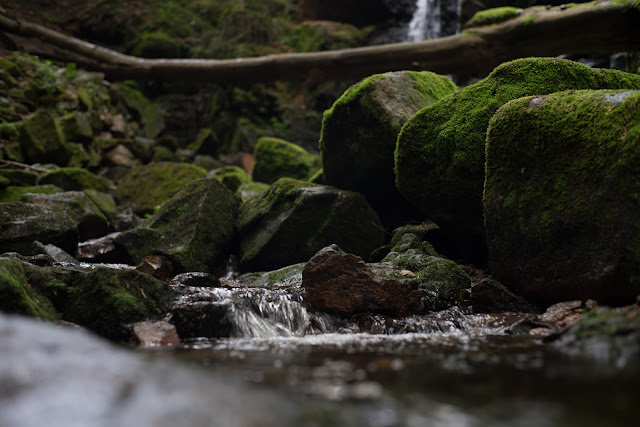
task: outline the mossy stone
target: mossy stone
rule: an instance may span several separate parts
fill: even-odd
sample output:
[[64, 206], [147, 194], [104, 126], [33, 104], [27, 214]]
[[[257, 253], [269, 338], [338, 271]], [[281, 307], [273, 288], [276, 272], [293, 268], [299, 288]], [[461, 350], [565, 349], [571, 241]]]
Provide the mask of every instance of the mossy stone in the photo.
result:
[[243, 169], [237, 166], [226, 166], [222, 168], [213, 170], [208, 173], [208, 176], [216, 179], [229, 188], [232, 192], [236, 192], [241, 185], [251, 183], [252, 181], [248, 173]]
[[8, 313], [20, 314], [48, 320], [57, 320], [59, 317], [55, 309], [49, 300], [30, 284], [27, 276], [24, 270], [23, 263], [16, 259], [4, 258], [0, 258], [0, 311]]
[[23, 255], [33, 255], [37, 252], [32, 243], [37, 240], [44, 244], [52, 244], [59, 247], [69, 253], [75, 253], [78, 241], [78, 231], [74, 220], [66, 209], [60, 206], [42, 206], [19, 202], [0, 203], [0, 247], [3, 252], [17, 252]]
[[202, 168], [188, 163], [166, 162], [160, 162], [134, 168], [118, 182], [115, 198], [119, 204], [130, 205], [138, 215], [144, 215], [153, 212], [155, 208], [167, 200], [172, 194], [180, 189], [189, 182], [206, 177], [207, 172]]
[[122, 83], [116, 84], [111, 88], [141, 123], [143, 127], [143, 133], [146, 138], [156, 138], [165, 127], [164, 119], [158, 106], [147, 98], [137, 89], [133, 83]]
[[93, 189], [84, 189], [83, 191], [89, 198], [100, 210], [109, 221], [111, 221], [115, 218], [118, 213], [117, 206], [113, 197], [111, 194], [103, 192]]
[[29, 170], [21, 169], [0, 169], [0, 175], [8, 180], [9, 185], [20, 186], [31, 186], [36, 185], [37, 180], [39, 176], [37, 172]]
[[226, 262], [232, 246], [232, 240], [235, 235], [235, 224], [238, 201], [230, 190], [216, 179], [208, 178], [190, 182], [161, 206], [158, 211], [132, 230], [121, 234], [115, 240], [116, 245], [123, 248], [136, 265], [149, 255], [162, 255], [169, 259], [178, 271], [224, 273]]
[[66, 141], [81, 142], [90, 142], [94, 135], [90, 120], [87, 114], [79, 111], [74, 111], [66, 115], [57, 119], [57, 121]]
[[602, 91], [569, 91], [514, 100], [503, 106], [491, 120], [487, 137], [487, 167], [484, 197], [484, 213], [492, 274], [495, 278], [526, 298], [547, 304], [572, 299], [595, 299], [604, 304], [631, 304], [640, 291], [640, 202], [637, 196], [640, 191], [640, 91]]
[[239, 197], [242, 202], [246, 202], [251, 199], [262, 195], [268, 191], [270, 187], [268, 184], [257, 182], [248, 182], [250, 183], [241, 184], [237, 189], [235, 193], [237, 197]]
[[63, 191], [62, 189], [54, 185], [38, 185], [36, 186], [9, 186], [1, 190], [0, 191], [0, 203], [14, 202], [19, 200], [23, 195], [32, 193], [33, 194], [51, 194], [58, 193]]
[[363, 193], [380, 215], [385, 225], [395, 226], [414, 217], [413, 210], [400, 195], [396, 189], [393, 168], [397, 136], [405, 122], [420, 109], [456, 91], [456, 86], [449, 78], [429, 72], [404, 71], [373, 75], [352, 86], [324, 113], [320, 141], [324, 182], [328, 185]]
[[384, 231], [377, 215], [361, 194], [337, 189], [333, 187], [315, 185], [310, 183], [289, 178], [281, 178], [262, 196], [250, 200], [241, 206], [238, 218], [238, 225], [240, 237], [240, 268], [244, 271], [261, 271], [274, 269], [300, 262], [306, 262], [320, 249], [335, 243], [348, 252], [367, 258], [374, 249], [382, 245], [384, 238]]
[[62, 166], [66, 166], [71, 158], [63, 136], [56, 122], [50, 112], [43, 110], [39, 110], [26, 118], [22, 121], [20, 144], [27, 161], [30, 163], [52, 163]]
[[287, 141], [278, 138], [268, 137], [262, 137], [258, 141], [254, 149], [255, 164], [252, 176], [255, 181], [262, 182], [270, 184], [283, 177], [287, 177], [297, 179], [307, 179], [320, 168], [320, 157], [310, 153], [302, 147]]
[[112, 184], [110, 180], [92, 173], [86, 169], [75, 167], [66, 167], [53, 170], [40, 175], [39, 184], [43, 185], [46, 184], [55, 185], [67, 191], [80, 191], [86, 189], [94, 189], [103, 192], [110, 192]]
[[398, 138], [396, 153], [396, 184], [402, 195], [426, 216], [436, 222], [465, 261], [482, 264], [486, 262], [486, 248], [482, 215], [482, 194], [484, 182], [485, 150], [486, 131], [491, 117], [498, 108], [510, 100], [530, 95], [541, 95], [568, 89], [608, 89], [640, 88], [640, 76], [614, 70], [594, 69], [582, 64], [562, 59], [548, 58], [525, 58], [502, 64], [486, 78], [421, 110], [406, 123]]

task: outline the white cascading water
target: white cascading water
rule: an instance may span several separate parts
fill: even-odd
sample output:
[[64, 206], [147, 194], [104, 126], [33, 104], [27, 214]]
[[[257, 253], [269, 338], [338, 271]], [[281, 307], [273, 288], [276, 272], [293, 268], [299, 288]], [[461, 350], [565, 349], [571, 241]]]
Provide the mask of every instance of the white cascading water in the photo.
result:
[[436, 38], [441, 35], [441, 13], [440, 0], [416, 0], [416, 8], [409, 26], [407, 37], [407, 41], [414, 42]]

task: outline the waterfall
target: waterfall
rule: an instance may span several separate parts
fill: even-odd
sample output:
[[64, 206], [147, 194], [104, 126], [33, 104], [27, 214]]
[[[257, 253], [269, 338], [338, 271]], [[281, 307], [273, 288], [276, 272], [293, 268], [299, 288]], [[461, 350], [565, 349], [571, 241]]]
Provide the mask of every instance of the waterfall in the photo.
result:
[[407, 34], [407, 41], [413, 42], [436, 38], [441, 35], [441, 9], [440, 0], [416, 0], [416, 9], [411, 20]]

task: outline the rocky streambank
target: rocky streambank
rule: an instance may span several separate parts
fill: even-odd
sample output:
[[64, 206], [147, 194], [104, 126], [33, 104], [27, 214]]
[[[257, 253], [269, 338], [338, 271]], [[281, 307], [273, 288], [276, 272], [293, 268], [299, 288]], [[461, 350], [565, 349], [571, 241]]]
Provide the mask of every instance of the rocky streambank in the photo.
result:
[[[640, 226], [637, 170], [640, 139], [640, 76], [619, 71], [594, 69], [572, 61], [553, 58], [528, 58], [502, 64], [483, 80], [459, 90], [447, 77], [427, 72], [397, 72], [371, 76], [348, 89], [324, 115], [319, 155], [291, 142], [265, 135], [237, 165], [225, 164], [208, 145], [216, 142], [203, 131], [188, 149], [174, 149], [158, 136], [163, 128], [160, 111], [131, 83], [108, 83], [99, 76], [20, 54], [0, 61], [2, 108], [0, 112], [0, 310], [87, 328], [110, 340], [146, 346], [188, 348], [203, 340], [317, 336], [325, 334], [397, 335], [460, 331], [525, 340], [528, 346], [632, 370], [640, 352], [639, 261]], [[22, 328], [23, 320], [2, 316], [3, 335]], [[355, 396], [379, 393], [372, 384], [346, 389]]]

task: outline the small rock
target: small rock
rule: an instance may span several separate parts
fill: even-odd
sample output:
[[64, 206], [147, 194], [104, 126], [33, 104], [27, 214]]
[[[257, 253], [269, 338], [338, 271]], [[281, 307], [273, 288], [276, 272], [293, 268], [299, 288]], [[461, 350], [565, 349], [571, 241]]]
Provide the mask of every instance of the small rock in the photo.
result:
[[173, 275], [173, 265], [168, 259], [162, 256], [152, 255], [144, 258], [140, 264], [136, 266], [136, 270], [152, 276], [164, 282], [168, 281]]
[[198, 287], [216, 287], [220, 285], [219, 279], [213, 275], [207, 273], [199, 272], [189, 272], [187, 273], [183, 273], [176, 276], [171, 280], [170, 285], [175, 286]]
[[136, 323], [133, 326], [133, 338], [143, 347], [175, 346], [179, 344], [179, 338], [175, 326], [169, 322], [163, 321], [153, 322], [145, 321]]

